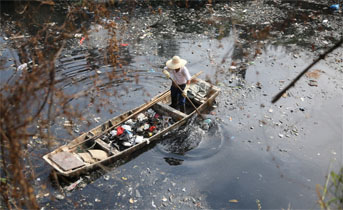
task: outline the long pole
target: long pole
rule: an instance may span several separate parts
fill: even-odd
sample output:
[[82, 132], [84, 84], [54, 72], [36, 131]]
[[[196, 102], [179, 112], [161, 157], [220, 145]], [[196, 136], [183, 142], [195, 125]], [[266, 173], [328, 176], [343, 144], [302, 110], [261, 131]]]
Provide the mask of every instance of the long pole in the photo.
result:
[[[191, 104], [197, 112], [202, 119], [204, 119], [204, 118], [201, 114], [199, 110], [197, 108], [185, 93], [184, 96], [186, 99], [187, 97], [187, 99]], [[182, 94], [183, 92], [183, 91], [177, 83], [170, 77], [169, 77], [173, 83], [174, 85], [175, 83], [175, 85], [181, 92]]]

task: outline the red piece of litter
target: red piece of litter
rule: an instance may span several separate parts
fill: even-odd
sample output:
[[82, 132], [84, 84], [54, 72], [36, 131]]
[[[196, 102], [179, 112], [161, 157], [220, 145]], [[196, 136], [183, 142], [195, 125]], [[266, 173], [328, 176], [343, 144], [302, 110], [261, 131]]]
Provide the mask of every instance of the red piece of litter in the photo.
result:
[[81, 45], [82, 45], [84, 40], [85, 40], [85, 36], [84, 38], [83, 36], [79, 43]]
[[124, 127], [123, 129], [120, 125], [118, 128], [117, 126], [117, 136], [119, 136], [119, 135], [123, 134], [124, 130]]
[[152, 132], [156, 129], [156, 126], [152, 126], [148, 129]]

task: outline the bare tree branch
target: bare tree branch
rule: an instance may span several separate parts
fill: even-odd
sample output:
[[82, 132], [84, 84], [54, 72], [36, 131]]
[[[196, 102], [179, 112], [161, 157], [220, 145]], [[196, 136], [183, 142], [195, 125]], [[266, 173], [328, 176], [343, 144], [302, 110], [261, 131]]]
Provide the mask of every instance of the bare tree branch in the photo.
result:
[[272, 103], [273, 103], [277, 102], [284, 93], [293, 86], [294, 86], [297, 81], [310, 69], [317, 63], [321, 60], [324, 59], [330, 53], [336, 49], [343, 43], [343, 39], [342, 39], [332, 47], [329, 50], [322, 54], [315, 60], [305, 69], [286, 87], [275, 96], [274, 97], [272, 101]]

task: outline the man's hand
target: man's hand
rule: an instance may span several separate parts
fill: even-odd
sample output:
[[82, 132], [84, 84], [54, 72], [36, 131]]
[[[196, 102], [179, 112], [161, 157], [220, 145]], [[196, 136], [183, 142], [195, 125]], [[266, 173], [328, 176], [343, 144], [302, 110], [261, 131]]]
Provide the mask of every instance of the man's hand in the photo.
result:
[[163, 70], [163, 74], [169, 79], [170, 78], [170, 74], [167, 70]]
[[182, 93], [182, 94], [185, 98], [187, 96], [187, 92], [189, 89], [189, 85], [188, 83]]

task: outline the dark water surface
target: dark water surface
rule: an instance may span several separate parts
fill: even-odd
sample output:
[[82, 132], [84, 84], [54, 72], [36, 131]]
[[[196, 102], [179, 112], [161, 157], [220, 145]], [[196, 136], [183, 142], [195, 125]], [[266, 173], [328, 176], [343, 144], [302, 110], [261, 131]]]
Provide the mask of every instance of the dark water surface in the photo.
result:
[[[214, 124], [209, 131], [202, 130], [199, 124], [202, 119], [195, 118], [185, 127], [139, 153], [135, 154], [133, 158], [109, 167], [107, 171], [96, 172], [82, 177], [86, 184], [66, 194], [63, 200], [51, 199], [60, 193], [49, 176], [51, 169], [40, 157], [48, 150], [43, 148], [35, 150], [38, 156], [35, 160], [37, 177], [35, 185], [38, 192], [44, 183], [48, 188], [44, 195], [38, 197], [40, 204], [46, 208], [88, 208], [101, 209], [128, 208], [151, 209], [156, 207], [168, 209], [172, 208], [191, 209], [204, 207], [214, 209], [256, 209], [259, 203], [263, 209], [278, 209], [291, 207], [293, 209], [317, 209], [316, 184], [324, 185], [328, 169], [338, 169], [342, 164], [342, 105], [342, 72], [336, 70], [343, 64], [333, 61], [336, 55], [343, 55], [340, 47], [334, 54], [314, 67], [322, 71], [315, 87], [308, 85], [309, 79], [304, 77], [289, 92], [289, 96], [272, 105], [271, 98], [314, 59], [314, 55], [305, 49], [294, 50], [288, 46], [266, 44], [262, 53], [255, 58], [247, 61], [246, 70], [242, 77], [229, 71], [231, 61], [240, 61], [238, 44], [234, 41], [236, 34], [230, 31], [220, 41], [212, 36], [205, 36], [194, 33], [183, 37], [179, 34], [168, 37], [135, 41], [129, 39], [123, 40], [128, 46], [123, 48], [121, 56], [127, 63], [121, 71], [127, 71], [127, 77], [107, 82], [105, 72], [112, 68], [102, 63], [102, 52], [99, 46], [106, 45], [106, 30], [95, 32], [84, 46], [78, 46], [76, 39], [70, 43], [75, 47], [67, 48], [57, 63], [58, 69], [59, 84], [68, 93], [76, 93], [84, 91], [92, 86], [91, 76], [98, 74], [98, 79], [105, 82], [94, 96], [101, 95], [101, 89], [113, 89], [117, 91], [117, 96], [108, 98], [115, 113], [110, 114], [106, 111], [96, 113], [96, 105], [88, 105], [89, 98], [75, 99], [69, 103], [85, 107], [84, 114], [95, 126], [123, 112], [139, 105], [158, 93], [168, 88], [169, 84], [160, 71], [166, 61], [175, 54], [188, 60], [188, 67], [192, 75], [204, 70], [200, 78], [208, 78], [223, 90], [217, 99], [218, 107], [209, 113]], [[67, 138], [59, 123], [53, 126], [55, 135], [61, 138]], [[2, 83], [11, 75], [11, 70], [0, 71]], [[87, 130], [86, 126], [80, 124], [77, 128], [75, 135]], [[10, 57], [10, 49], [2, 49], [2, 56]], [[139, 79], [139, 83], [133, 82], [136, 75]], [[77, 180], [67, 180], [67, 184]], [[7, 66], [11, 65], [13, 61], [8, 61]], [[62, 125], [65, 119], [60, 119]]]

